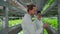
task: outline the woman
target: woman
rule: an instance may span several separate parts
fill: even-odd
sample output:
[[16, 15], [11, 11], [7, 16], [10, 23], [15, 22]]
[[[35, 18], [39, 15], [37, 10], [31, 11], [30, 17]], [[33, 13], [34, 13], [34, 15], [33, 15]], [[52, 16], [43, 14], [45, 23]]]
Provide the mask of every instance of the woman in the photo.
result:
[[36, 19], [33, 21], [35, 28], [35, 30], [36, 34], [43, 34], [43, 24], [41, 18], [41, 12], [39, 11], [37, 11]]

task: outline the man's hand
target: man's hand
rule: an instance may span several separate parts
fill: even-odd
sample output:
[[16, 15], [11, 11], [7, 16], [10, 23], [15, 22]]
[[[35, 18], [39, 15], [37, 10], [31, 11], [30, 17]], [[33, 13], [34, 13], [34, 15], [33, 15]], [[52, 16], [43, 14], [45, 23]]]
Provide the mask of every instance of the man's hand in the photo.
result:
[[48, 26], [48, 24], [46, 22], [44, 25], [43, 23], [43, 28], [47, 28]]

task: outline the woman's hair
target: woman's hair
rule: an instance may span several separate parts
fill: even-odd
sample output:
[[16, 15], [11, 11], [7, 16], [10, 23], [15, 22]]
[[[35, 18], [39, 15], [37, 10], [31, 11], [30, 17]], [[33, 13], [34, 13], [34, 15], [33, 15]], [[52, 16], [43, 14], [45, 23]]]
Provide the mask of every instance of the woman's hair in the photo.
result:
[[37, 11], [37, 15], [39, 13], [41, 13], [41, 11]]
[[29, 10], [32, 10], [34, 6], [35, 7], [37, 7], [33, 4], [29, 4], [31, 5], [27, 5], [27, 10], [29, 13]]

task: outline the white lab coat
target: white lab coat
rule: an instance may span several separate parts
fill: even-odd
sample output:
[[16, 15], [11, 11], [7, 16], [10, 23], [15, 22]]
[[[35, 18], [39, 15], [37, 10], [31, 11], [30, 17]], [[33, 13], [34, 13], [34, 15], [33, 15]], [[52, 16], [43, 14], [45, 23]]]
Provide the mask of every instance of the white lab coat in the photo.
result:
[[25, 14], [25, 16], [24, 16], [21, 26], [22, 24], [23, 34], [35, 34], [34, 26], [32, 22], [31, 16], [29, 14]]
[[43, 25], [42, 20], [38, 20], [37, 18], [33, 21], [34, 25], [36, 34], [43, 34]]

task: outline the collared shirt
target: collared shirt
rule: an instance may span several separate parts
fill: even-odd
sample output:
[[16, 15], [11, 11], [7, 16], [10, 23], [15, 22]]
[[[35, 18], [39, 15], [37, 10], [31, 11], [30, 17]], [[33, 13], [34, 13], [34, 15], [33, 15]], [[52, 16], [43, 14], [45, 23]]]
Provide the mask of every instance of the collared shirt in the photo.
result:
[[22, 24], [23, 34], [35, 34], [34, 26], [32, 22], [31, 16], [29, 14], [25, 14], [25, 16], [24, 16], [21, 26]]
[[34, 23], [35, 33], [38, 34], [43, 34], [43, 25], [42, 20], [38, 20], [37, 18], [32, 22]]

